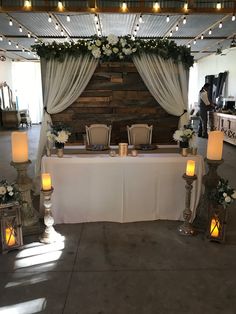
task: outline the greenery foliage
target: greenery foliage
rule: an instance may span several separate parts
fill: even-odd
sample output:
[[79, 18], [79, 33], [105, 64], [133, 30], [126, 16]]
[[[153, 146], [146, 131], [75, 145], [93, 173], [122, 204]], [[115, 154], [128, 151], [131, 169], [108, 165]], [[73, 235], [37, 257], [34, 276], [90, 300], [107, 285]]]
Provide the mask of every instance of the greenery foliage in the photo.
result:
[[5, 204], [10, 203], [15, 201], [19, 201], [21, 200], [21, 196], [20, 193], [16, 187], [15, 184], [10, 184], [5, 180], [1, 180], [0, 183], [0, 204]]
[[222, 205], [225, 207], [226, 207], [232, 203], [235, 200], [236, 196], [236, 191], [229, 185], [228, 180], [223, 180], [225, 179], [221, 178], [218, 183], [217, 187], [212, 191], [209, 198], [217, 204]]
[[147, 53], [152, 53], [159, 56], [164, 59], [171, 59], [175, 62], [182, 62], [187, 67], [191, 67], [193, 64], [193, 57], [189, 48], [185, 46], [179, 46], [173, 41], [166, 39], [154, 39], [148, 40], [138, 39], [132, 40], [131, 36], [118, 37], [114, 35], [110, 35], [106, 37], [93, 36], [90, 40], [81, 39], [76, 42], [52, 43], [40, 43], [32, 46], [33, 50], [41, 57], [47, 59], [53, 58], [62, 62], [66, 55], [77, 57], [83, 54], [90, 53], [93, 57], [98, 58], [102, 61], [132, 61], [132, 55], [138, 55], [144, 52]]

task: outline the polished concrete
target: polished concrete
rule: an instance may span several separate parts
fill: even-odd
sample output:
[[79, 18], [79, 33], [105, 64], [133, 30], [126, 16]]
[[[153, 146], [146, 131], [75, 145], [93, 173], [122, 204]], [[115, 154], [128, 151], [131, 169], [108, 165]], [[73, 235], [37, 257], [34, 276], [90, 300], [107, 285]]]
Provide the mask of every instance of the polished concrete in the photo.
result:
[[[186, 237], [178, 235], [177, 228], [180, 222], [174, 221], [156, 221], [121, 224], [115, 223], [93, 223], [59, 225], [55, 228], [65, 237], [64, 241], [51, 245], [44, 245], [38, 242], [37, 236], [26, 237], [23, 249], [0, 256], [0, 313], [25, 313], [104, 314], [173, 314], [177, 313], [196, 314], [215, 313], [236, 314], [236, 203], [228, 209], [229, 216], [227, 225], [226, 244], [220, 244], [207, 241], [202, 233], [192, 237]], [[1, 178], [6, 178], [10, 181], [15, 179], [15, 170], [9, 165], [10, 157], [10, 132], [0, 132], [0, 172]], [[229, 180], [231, 185], [236, 187], [236, 148], [228, 144], [224, 144], [224, 162], [219, 169], [220, 175]], [[29, 132], [30, 144], [30, 158], [33, 162], [28, 173], [33, 177], [33, 166], [35, 159], [39, 127], [34, 126]], [[199, 150], [205, 157], [206, 145], [206, 139], [199, 139]]]

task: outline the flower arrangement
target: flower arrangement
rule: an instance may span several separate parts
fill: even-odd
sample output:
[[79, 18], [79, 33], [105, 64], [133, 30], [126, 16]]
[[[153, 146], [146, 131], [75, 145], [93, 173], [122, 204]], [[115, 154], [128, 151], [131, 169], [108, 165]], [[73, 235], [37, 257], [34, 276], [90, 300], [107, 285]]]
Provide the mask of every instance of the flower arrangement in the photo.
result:
[[68, 141], [69, 137], [71, 134], [68, 127], [65, 126], [61, 124], [57, 124], [59, 125], [52, 125], [50, 130], [47, 133], [47, 137], [49, 142], [55, 142], [55, 146], [58, 148], [63, 148], [65, 143]]
[[0, 204], [6, 204], [12, 202], [21, 200], [20, 199], [20, 193], [17, 189], [15, 185], [16, 184], [10, 184], [5, 180], [1, 180], [0, 183]]
[[103, 61], [130, 61], [133, 54], [139, 54], [143, 52], [156, 54], [164, 59], [172, 59], [176, 62], [180, 61], [188, 68], [192, 66], [194, 61], [190, 49], [185, 46], [178, 46], [174, 41], [170, 41], [167, 39], [150, 39], [152, 40], [133, 39], [130, 35], [121, 37], [112, 34], [105, 37], [94, 36], [87, 40], [80, 39], [76, 43], [72, 42], [56, 43], [57, 42], [49, 43], [41, 43], [32, 46], [34, 52], [35, 50], [39, 56], [48, 59], [53, 58], [63, 62], [65, 55], [69, 55], [77, 57], [82, 54], [90, 53], [96, 59], [100, 58]]
[[176, 130], [174, 134], [173, 135], [173, 139], [176, 141], [183, 142], [187, 142], [191, 139], [192, 139], [195, 134], [195, 133], [192, 128], [191, 128], [188, 126], [184, 126], [182, 129]]
[[225, 206], [223, 207], [225, 208], [233, 202], [236, 198], [236, 190], [235, 190], [228, 184], [228, 180], [223, 180], [225, 179], [221, 178], [218, 183], [217, 187], [210, 193], [210, 199], [216, 203], [217, 204]]

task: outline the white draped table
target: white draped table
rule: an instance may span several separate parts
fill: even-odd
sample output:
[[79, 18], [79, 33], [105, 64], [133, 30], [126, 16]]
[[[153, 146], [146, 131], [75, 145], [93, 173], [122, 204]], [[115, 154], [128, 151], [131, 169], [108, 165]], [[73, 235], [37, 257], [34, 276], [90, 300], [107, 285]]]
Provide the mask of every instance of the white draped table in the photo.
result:
[[52, 211], [56, 223], [74, 223], [99, 221], [128, 222], [163, 219], [174, 220], [182, 220], [182, 214], [185, 207], [185, 182], [182, 177], [185, 172], [187, 160], [191, 159], [196, 161], [196, 172], [198, 179], [193, 184], [191, 207], [194, 217], [196, 208], [200, 198], [202, 182], [202, 177], [204, 173], [204, 162], [202, 156], [191, 156], [187, 158], [175, 153], [169, 154], [139, 154], [138, 157], [111, 157], [105, 154], [91, 155], [87, 154], [71, 155], [64, 155], [63, 159], [55, 156], [42, 158], [42, 172], [48, 172], [51, 174], [54, 191], [52, 195]]

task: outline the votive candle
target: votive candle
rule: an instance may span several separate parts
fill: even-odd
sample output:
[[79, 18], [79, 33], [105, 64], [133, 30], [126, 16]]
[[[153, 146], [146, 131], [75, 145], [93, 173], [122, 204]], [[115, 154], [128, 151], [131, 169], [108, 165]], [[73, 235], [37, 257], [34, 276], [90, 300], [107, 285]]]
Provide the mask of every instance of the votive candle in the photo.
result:
[[51, 178], [50, 173], [42, 173], [42, 189], [43, 191], [47, 191], [52, 189]]
[[207, 155], [207, 159], [212, 160], [220, 160], [222, 159], [223, 145], [224, 133], [220, 131], [211, 131], [208, 136]]
[[16, 163], [27, 162], [28, 160], [28, 137], [26, 132], [12, 132], [11, 136], [12, 148], [12, 161]]
[[186, 171], [186, 175], [189, 176], [194, 176], [195, 172], [195, 161], [193, 160], [188, 160], [187, 162]]

